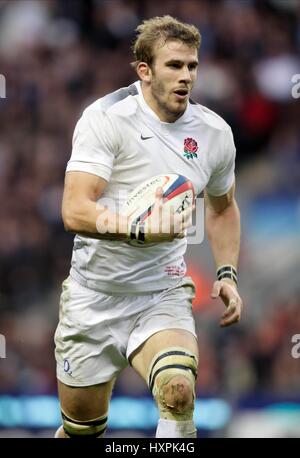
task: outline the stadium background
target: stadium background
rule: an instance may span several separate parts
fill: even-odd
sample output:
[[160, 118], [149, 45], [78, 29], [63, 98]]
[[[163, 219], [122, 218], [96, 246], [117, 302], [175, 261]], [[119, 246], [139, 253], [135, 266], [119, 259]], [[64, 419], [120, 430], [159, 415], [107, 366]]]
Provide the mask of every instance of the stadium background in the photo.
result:
[[[197, 295], [194, 304], [199, 339], [200, 361], [197, 388], [196, 420], [200, 437], [300, 437], [300, 354], [295, 349], [292, 357], [293, 336], [300, 333], [300, 202], [299, 195], [300, 173], [300, 99], [292, 96], [292, 76], [300, 73], [300, 2], [296, 0], [184, 1], [58, 0], [26, 1], [0, 0], [0, 73], [6, 77], [6, 98], [0, 98], [0, 332], [6, 338], [6, 358], [0, 358], [0, 437], [51, 437], [59, 422], [53, 352], [53, 333], [57, 323], [60, 286], [68, 271], [73, 237], [65, 233], [59, 216], [65, 166], [70, 154], [72, 131], [82, 109], [97, 98], [135, 80], [135, 74], [128, 64], [132, 59], [130, 51], [134, 28], [141, 20], [155, 15], [170, 14], [199, 26], [203, 39], [200, 55], [199, 77], [193, 93], [193, 99], [220, 113], [233, 128], [237, 149], [237, 194], [242, 216], [242, 237], [240, 267], [240, 290], [245, 302], [244, 320], [237, 326], [222, 331], [218, 326], [222, 305], [210, 302], [209, 291], [215, 275], [213, 262], [207, 243], [189, 246], [187, 262], [197, 285]], [[117, 382], [112, 401], [108, 437], [130, 437], [153, 436], [157, 413], [143, 381], [127, 368]]]

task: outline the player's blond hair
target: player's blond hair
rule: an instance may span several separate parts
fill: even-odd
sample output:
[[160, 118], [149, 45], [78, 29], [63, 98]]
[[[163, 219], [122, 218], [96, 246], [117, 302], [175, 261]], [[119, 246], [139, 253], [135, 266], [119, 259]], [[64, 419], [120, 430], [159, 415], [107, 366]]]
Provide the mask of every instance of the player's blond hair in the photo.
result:
[[137, 35], [132, 47], [133, 52], [136, 60], [131, 64], [135, 69], [139, 62], [145, 62], [150, 66], [152, 65], [155, 51], [158, 45], [162, 46], [169, 40], [178, 40], [198, 50], [201, 43], [201, 36], [199, 30], [193, 25], [181, 22], [169, 15], [167, 15], [160, 17], [156, 17], [143, 21], [136, 29]]

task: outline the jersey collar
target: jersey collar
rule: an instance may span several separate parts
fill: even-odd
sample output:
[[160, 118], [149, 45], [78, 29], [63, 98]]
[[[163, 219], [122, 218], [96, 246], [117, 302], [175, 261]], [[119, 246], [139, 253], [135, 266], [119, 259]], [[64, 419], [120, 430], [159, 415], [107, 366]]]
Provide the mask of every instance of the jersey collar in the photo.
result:
[[177, 127], [182, 124], [184, 124], [190, 121], [191, 117], [191, 111], [190, 102], [188, 101], [187, 107], [185, 111], [182, 116], [172, 123], [169, 123], [161, 121], [157, 115], [150, 107], [145, 100], [142, 92], [141, 85], [141, 81], [137, 81], [134, 83], [138, 91], [138, 101], [143, 111], [151, 117], [152, 121], [161, 125], [168, 127], [176, 126]]

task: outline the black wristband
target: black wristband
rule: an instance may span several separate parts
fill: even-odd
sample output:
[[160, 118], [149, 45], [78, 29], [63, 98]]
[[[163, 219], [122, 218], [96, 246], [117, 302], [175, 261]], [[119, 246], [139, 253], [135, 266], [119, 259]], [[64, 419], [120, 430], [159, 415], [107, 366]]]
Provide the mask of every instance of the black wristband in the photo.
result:
[[143, 221], [142, 223], [138, 223], [138, 229], [137, 240], [141, 243], [145, 243], [145, 224]]
[[134, 221], [131, 225], [130, 229], [130, 233], [129, 236], [130, 240], [134, 240], [140, 244], [144, 244], [145, 242], [145, 234], [144, 232], [145, 224], [144, 222], [140, 223], [139, 221]]
[[224, 278], [228, 278], [232, 280], [237, 284], [237, 271], [235, 267], [231, 265], [223, 265], [225, 266], [221, 266], [217, 271], [217, 278], [218, 280], [222, 280]]
[[130, 231], [130, 240], [136, 240], [137, 236], [136, 238], [136, 234], [137, 222], [135, 221], [131, 224]]

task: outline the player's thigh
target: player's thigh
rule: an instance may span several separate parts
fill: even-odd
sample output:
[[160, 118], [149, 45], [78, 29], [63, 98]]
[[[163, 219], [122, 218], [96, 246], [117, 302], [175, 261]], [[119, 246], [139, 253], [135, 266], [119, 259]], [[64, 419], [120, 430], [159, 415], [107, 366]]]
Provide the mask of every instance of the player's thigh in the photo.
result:
[[86, 387], [79, 387], [69, 386], [59, 381], [58, 382], [58, 392], [62, 411], [68, 416], [75, 420], [83, 420], [81, 421], [89, 420], [100, 417], [108, 412], [109, 403], [114, 383], [114, 380], [108, 382]]
[[158, 332], [149, 337], [143, 344], [134, 351], [130, 358], [130, 362], [132, 366], [144, 379], [147, 383], [147, 378], [151, 362], [157, 353], [159, 353], [172, 347], [180, 347], [190, 351], [198, 357], [198, 347], [196, 338], [191, 332], [181, 329], [167, 329]]

